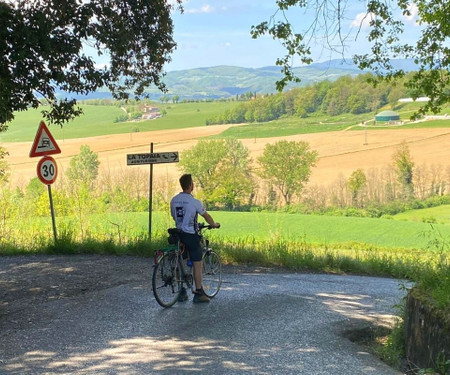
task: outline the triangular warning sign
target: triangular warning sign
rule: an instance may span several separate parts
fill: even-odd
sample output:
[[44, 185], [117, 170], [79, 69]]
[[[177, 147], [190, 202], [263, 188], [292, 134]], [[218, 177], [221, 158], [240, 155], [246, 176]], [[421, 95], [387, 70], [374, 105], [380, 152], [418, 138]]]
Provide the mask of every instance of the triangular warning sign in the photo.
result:
[[55, 140], [51, 134], [49, 130], [43, 121], [41, 121], [33, 144], [29, 156], [31, 157], [35, 157], [48, 155], [61, 153], [61, 151]]

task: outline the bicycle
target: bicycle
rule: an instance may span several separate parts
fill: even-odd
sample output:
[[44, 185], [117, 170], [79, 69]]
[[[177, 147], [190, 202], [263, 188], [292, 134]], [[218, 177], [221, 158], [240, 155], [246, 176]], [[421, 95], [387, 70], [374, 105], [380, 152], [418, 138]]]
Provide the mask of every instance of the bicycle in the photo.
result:
[[[170, 246], [164, 249], [155, 251], [154, 266], [152, 280], [152, 287], [155, 298], [161, 306], [167, 308], [173, 306], [177, 301], [184, 284], [186, 284], [186, 289], [193, 289], [194, 284], [192, 267], [188, 266], [189, 270], [186, 270], [183, 259], [184, 247], [178, 236], [178, 229], [174, 228], [168, 229]], [[215, 297], [219, 291], [222, 283], [222, 266], [219, 254], [209, 247], [209, 241], [202, 233], [205, 229], [209, 230], [214, 228], [201, 222], [198, 229], [203, 249], [202, 264], [202, 273], [204, 293], [210, 298]]]

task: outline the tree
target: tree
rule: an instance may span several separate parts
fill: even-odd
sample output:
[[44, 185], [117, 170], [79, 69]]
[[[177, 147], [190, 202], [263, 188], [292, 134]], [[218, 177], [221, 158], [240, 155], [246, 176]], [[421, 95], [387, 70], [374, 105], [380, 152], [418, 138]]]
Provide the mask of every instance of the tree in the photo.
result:
[[9, 167], [7, 162], [5, 158], [8, 154], [8, 153], [5, 148], [4, 148], [0, 146], [0, 184], [7, 182], [9, 178]]
[[250, 152], [239, 140], [230, 138], [225, 140], [223, 144], [227, 151], [225, 156], [222, 160], [217, 170], [216, 177], [219, 181], [217, 188], [212, 192], [212, 196], [217, 203], [222, 204], [228, 209], [233, 209], [244, 204], [250, 204], [249, 200], [254, 190], [254, 183], [251, 171], [251, 163]]
[[410, 154], [409, 148], [406, 142], [402, 142], [398, 147], [396, 151], [393, 156], [394, 162], [394, 167], [397, 174], [397, 178], [402, 187], [403, 197], [407, 199], [413, 197], [414, 193], [413, 178], [414, 163]]
[[353, 171], [348, 181], [348, 186], [350, 190], [352, 198], [352, 203], [356, 206], [358, 206], [358, 203], [361, 199], [361, 195], [362, 189], [366, 186], [367, 182], [367, 178], [363, 170], [362, 169], [358, 169], [354, 171]]
[[31, 179], [26, 187], [26, 197], [30, 199], [30, 200], [34, 200], [38, 199], [41, 195], [45, 193], [45, 185], [36, 177], [35, 177]]
[[67, 177], [72, 184], [77, 185], [85, 185], [91, 188], [93, 184], [98, 175], [98, 171], [100, 163], [98, 160], [98, 154], [93, 152], [88, 145], [82, 145], [80, 148], [80, 153], [72, 158], [70, 162], [70, 166], [66, 172]]
[[201, 189], [200, 196], [203, 201], [206, 205], [220, 204], [228, 208], [233, 208], [245, 203], [253, 191], [253, 180], [251, 175], [249, 151], [245, 148], [241, 142], [235, 139], [227, 139], [225, 140], [201, 140], [193, 147], [183, 152], [180, 157], [179, 167], [185, 173], [191, 173]]
[[403, 96], [404, 91], [399, 87], [397, 86], [393, 86], [395, 87], [392, 87], [388, 94], [387, 99], [393, 111], [394, 110], [398, 104], [399, 98], [400, 100]]
[[[61, 125], [81, 113], [81, 109], [76, 106], [76, 99], [58, 99], [56, 90], [62, 90], [69, 93], [86, 94], [104, 86], [108, 87], [115, 99], [128, 99], [131, 90], [136, 97], [145, 96], [144, 89], [153, 84], [164, 91], [166, 87], [162, 81], [164, 64], [170, 61], [170, 54], [175, 48], [171, 15], [174, 1], [164, 0], [109, 0], [105, 1], [55, 0], [1, 0], [0, 8], [0, 124], [13, 120], [15, 111], [25, 110], [31, 106], [37, 109], [43, 97], [49, 104], [51, 109], [42, 113], [48, 120]], [[85, 54], [84, 46], [88, 46], [99, 55], [108, 55], [111, 62], [103, 67], [97, 67], [93, 58]], [[175, 0], [181, 10], [181, 0]]]
[[183, 152], [180, 156], [180, 160], [178, 165], [183, 172], [193, 174], [196, 182], [205, 192], [213, 191], [219, 182], [217, 180], [214, 176], [218, 166], [226, 154], [226, 150], [223, 146], [223, 140], [200, 140], [195, 146]]
[[318, 155], [317, 151], [309, 151], [309, 143], [282, 140], [273, 144], [267, 144], [262, 155], [258, 160], [261, 166], [260, 176], [276, 187], [280, 192], [284, 198], [285, 204], [289, 205], [293, 196], [301, 193], [305, 184], [309, 179], [311, 173], [311, 169], [316, 163]]
[[[410, 1], [398, 0], [391, 2], [380, 0], [372, 0], [367, 2], [365, 13], [361, 18], [355, 43], [360, 35], [364, 22], [368, 22], [369, 28], [366, 41], [371, 48], [371, 52], [363, 55], [353, 55], [353, 61], [362, 69], [370, 69], [376, 76], [373, 82], [396, 80], [407, 75], [404, 71], [392, 65], [391, 58], [412, 58], [417, 65], [418, 70], [407, 78], [405, 85], [410, 89], [413, 99], [423, 95], [429, 97], [429, 101], [419, 109], [418, 113], [436, 112], [450, 100], [450, 60], [448, 56], [450, 55], [448, 17], [450, 13], [450, 2], [439, 0], [418, 0]], [[276, 85], [280, 92], [291, 81], [300, 82], [292, 68], [294, 56], [299, 58], [301, 63], [309, 64], [313, 61], [311, 48], [319, 39], [324, 48], [344, 54], [349, 37], [344, 30], [344, 22], [348, 22], [349, 3], [341, 0], [334, 1], [328, 0], [317, 2], [302, 0], [276, 0], [277, 10], [268, 21], [252, 26], [251, 34], [254, 39], [267, 34], [280, 41], [286, 51], [286, 55], [276, 60], [276, 65], [280, 66], [284, 76]], [[400, 16], [411, 17], [417, 12], [417, 21], [421, 26], [421, 34], [417, 40], [409, 44], [403, 42], [403, 35], [406, 25]], [[300, 33], [294, 31], [296, 26], [289, 21], [288, 15], [290, 8], [304, 8], [311, 13], [311, 23], [304, 24]]]

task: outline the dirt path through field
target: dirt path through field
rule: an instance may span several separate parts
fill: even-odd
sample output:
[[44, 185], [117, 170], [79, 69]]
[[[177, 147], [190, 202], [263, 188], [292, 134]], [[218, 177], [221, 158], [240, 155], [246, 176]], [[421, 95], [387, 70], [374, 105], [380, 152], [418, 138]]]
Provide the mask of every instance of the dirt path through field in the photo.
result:
[[[356, 169], [382, 168], [392, 162], [392, 156], [400, 143], [407, 142], [413, 159], [416, 165], [441, 165], [445, 167], [450, 164], [450, 128], [414, 129], [400, 129], [360, 131], [356, 130], [299, 135], [284, 137], [243, 139], [244, 145], [249, 148], [253, 159], [259, 156], [267, 143], [273, 143], [281, 139], [292, 141], [307, 141], [311, 148], [319, 152], [319, 161], [311, 176], [310, 183], [316, 185], [326, 185], [334, 182], [341, 173], [346, 178]], [[149, 144], [153, 142], [155, 152], [180, 151], [180, 153], [195, 144], [199, 138], [221, 133], [232, 125], [218, 125], [183, 129], [123, 134], [78, 139], [56, 140], [63, 153], [54, 156], [57, 162], [60, 176], [67, 169], [71, 158], [79, 152], [81, 145], [86, 144], [99, 155], [102, 170], [111, 173], [123, 173], [130, 168], [148, 173], [149, 166], [126, 166], [126, 153], [149, 153]], [[15, 185], [26, 185], [31, 178], [36, 177], [36, 167], [38, 158], [28, 158], [32, 142], [5, 143], [4, 145], [10, 154], [7, 160], [11, 168], [11, 182]], [[161, 164], [154, 167], [155, 178], [176, 178], [179, 174], [176, 164]]]

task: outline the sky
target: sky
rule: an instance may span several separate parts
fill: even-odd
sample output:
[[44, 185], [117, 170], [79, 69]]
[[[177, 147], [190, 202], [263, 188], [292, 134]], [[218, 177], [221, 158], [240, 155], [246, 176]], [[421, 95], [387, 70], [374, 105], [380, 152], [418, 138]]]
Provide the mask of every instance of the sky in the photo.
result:
[[[229, 65], [253, 68], [274, 65], [277, 58], [284, 56], [285, 52], [279, 41], [272, 39], [269, 35], [253, 40], [250, 34], [251, 26], [270, 20], [277, 10], [276, 0], [189, 0], [183, 2], [184, 14], [177, 11], [173, 12], [174, 32], [174, 38], [177, 44], [177, 49], [172, 55], [172, 62], [166, 66], [166, 71], [170, 71], [221, 65]], [[342, 30], [348, 37], [346, 41], [345, 57], [350, 57], [354, 54], [368, 52], [368, 43], [363, 40], [365, 34], [368, 17], [363, 23], [362, 29], [359, 27], [365, 14], [364, 1], [356, 0], [348, 0], [340, 2], [346, 5], [346, 17], [342, 24]], [[288, 13], [288, 17], [296, 32], [303, 32], [305, 27], [310, 26], [312, 19], [312, 13], [298, 7]], [[327, 61], [331, 58], [341, 58], [342, 54], [331, 53], [329, 49], [323, 48], [323, 40], [318, 40], [311, 45], [315, 62]], [[411, 8], [412, 16], [408, 18], [400, 15], [407, 25], [404, 40], [417, 37], [418, 27], [415, 16], [415, 9]], [[294, 67], [302, 64], [298, 61], [293, 61]], [[359, 29], [359, 37], [355, 43], [355, 36]], [[282, 20], [282, 15], [278, 12], [277, 19]], [[329, 0], [329, 4], [337, 2]]]
[[[283, 20], [281, 12], [277, 12], [276, 0], [183, 0], [184, 14], [177, 10], [173, 11], [172, 17], [174, 25], [174, 39], [178, 46], [171, 56], [172, 60], [165, 68], [165, 72], [203, 67], [226, 65], [253, 68], [275, 65], [276, 59], [285, 55], [285, 51], [279, 42], [266, 35], [254, 40], [250, 34], [252, 25], [257, 25], [264, 21], [269, 21], [275, 13], [277, 21]], [[365, 12], [366, 0], [342, 0], [338, 3], [345, 9], [345, 17], [342, 21], [342, 34], [347, 35], [345, 51], [338, 53], [332, 53], [325, 47], [324, 39], [319, 39], [311, 42], [313, 62], [321, 62], [336, 58], [340, 58], [368, 52], [369, 45], [365, 40], [369, 18]], [[303, 33], [310, 26], [315, 14], [313, 10], [308, 11], [297, 6], [286, 13], [295, 33]], [[402, 41], [417, 40], [420, 30], [417, 22], [417, 9], [412, 5], [410, 17], [403, 16], [398, 12], [398, 17], [404, 21], [406, 31], [402, 37]], [[99, 67], [109, 63], [107, 54], [99, 57], [87, 47], [86, 53], [93, 56]], [[329, 7], [335, 6], [337, 0], [319, 1], [311, 0], [308, 4], [325, 4]], [[301, 65], [300, 61], [293, 60], [293, 66]], [[13, 4], [18, 0], [4, 0]], [[168, 2], [174, 4], [176, 0], [168, 0]], [[358, 38], [355, 42], [355, 37], [359, 30]], [[397, 2], [391, 1], [390, 6]], [[320, 36], [320, 29], [316, 34]]]

